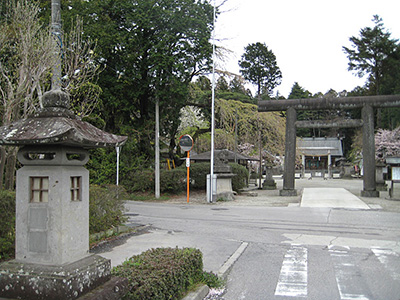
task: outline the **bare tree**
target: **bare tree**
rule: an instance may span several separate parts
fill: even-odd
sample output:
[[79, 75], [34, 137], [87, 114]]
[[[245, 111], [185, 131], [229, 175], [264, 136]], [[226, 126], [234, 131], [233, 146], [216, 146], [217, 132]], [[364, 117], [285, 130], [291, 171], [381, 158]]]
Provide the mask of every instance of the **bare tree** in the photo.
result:
[[[0, 95], [2, 103], [1, 116], [2, 126], [7, 125], [19, 119], [27, 117], [42, 107], [42, 95], [50, 86], [51, 74], [58, 59], [53, 53], [60, 53], [54, 48], [58, 46], [52, 37], [50, 27], [41, 25], [38, 15], [40, 6], [29, 0], [20, 0], [16, 1], [8, 0], [8, 10], [4, 19], [0, 21]], [[100, 69], [94, 58], [95, 48], [95, 43], [84, 39], [82, 35], [83, 31], [81, 20], [77, 19], [76, 23], [71, 32], [65, 35], [63, 46], [61, 50], [63, 55], [62, 68], [65, 75], [62, 79], [62, 88], [71, 95], [72, 107], [77, 115], [83, 117], [89, 115], [96, 106], [101, 90], [95, 83]], [[3, 174], [5, 174], [5, 189], [14, 189], [14, 179], [17, 148], [13, 147], [0, 147], [0, 190], [3, 186]]]
[[98, 103], [99, 96], [101, 92], [101, 88], [96, 83], [98, 75], [101, 70], [99, 65], [95, 59], [96, 47], [96, 43], [88, 39], [83, 39], [83, 23], [81, 19], [77, 18], [73, 27], [69, 33], [64, 35], [63, 60], [63, 71], [65, 75], [62, 78], [62, 85], [64, 90], [71, 95], [72, 108], [78, 116], [83, 117], [90, 115]]
[[[38, 5], [27, 0], [22, 0], [18, 1], [9, 1], [7, 6], [9, 9], [6, 13], [6, 17], [0, 25], [0, 94], [2, 98], [2, 125], [7, 125], [16, 120], [27, 117], [31, 113], [35, 111], [41, 98], [42, 90], [41, 84], [49, 74], [51, 67], [54, 62], [52, 58], [53, 49], [53, 45], [49, 31], [40, 25], [38, 16], [39, 10]], [[5, 189], [13, 189], [14, 185], [14, 179], [16, 156], [17, 149], [14, 147], [5, 148], [1, 146], [0, 185], [3, 183], [2, 177], [5, 169]]]

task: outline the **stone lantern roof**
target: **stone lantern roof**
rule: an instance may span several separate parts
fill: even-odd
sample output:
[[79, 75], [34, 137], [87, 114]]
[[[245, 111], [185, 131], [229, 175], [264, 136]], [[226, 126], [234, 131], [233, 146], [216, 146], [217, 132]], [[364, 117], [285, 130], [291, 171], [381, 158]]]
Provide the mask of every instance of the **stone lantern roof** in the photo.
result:
[[127, 136], [119, 136], [105, 132], [88, 123], [81, 120], [69, 109], [69, 96], [60, 90], [52, 90], [43, 94], [43, 102], [44, 108], [38, 113], [26, 119], [19, 120], [11, 124], [0, 127], [0, 144], [5, 145], [21, 146], [26, 145], [56, 145], [78, 147], [88, 148], [113, 147], [122, 145], [127, 141]]

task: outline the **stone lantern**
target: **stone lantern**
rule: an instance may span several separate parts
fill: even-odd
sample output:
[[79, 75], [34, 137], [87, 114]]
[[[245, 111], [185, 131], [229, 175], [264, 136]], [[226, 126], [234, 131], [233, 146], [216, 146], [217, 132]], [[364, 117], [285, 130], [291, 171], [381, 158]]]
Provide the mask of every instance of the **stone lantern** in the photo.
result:
[[109, 280], [111, 276], [109, 260], [89, 253], [89, 172], [83, 167], [89, 159], [88, 149], [100, 147], [113, 147], [122, 145], [128, 138], [107, 133], [76, 117], [69, 109], [69, 96], [60, 90], [52, 90], [43, 95], [44, 109], [31, 117], [0, 128], [0, 144], [20, 147], [17, 160], [24, 166], [17, 171], [16, 184], [16, 259], [0, 265], [0, 297], [22, 299], [75, 299]]

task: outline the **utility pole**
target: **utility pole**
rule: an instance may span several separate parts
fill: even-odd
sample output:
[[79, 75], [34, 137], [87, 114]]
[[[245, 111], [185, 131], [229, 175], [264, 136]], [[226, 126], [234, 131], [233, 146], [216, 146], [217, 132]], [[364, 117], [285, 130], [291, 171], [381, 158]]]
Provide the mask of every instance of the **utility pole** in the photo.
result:
[[55, 51], [54, 56], [55, 54], [55, 62], [53, 67], [52, 78], [52, 90], [61, 90], [61, 66], [62, 62], [61, 61], [62, 41], [61, 18], [61, 0], [51, 0], [51, 13], [52, 11], [51, 18], [52, 19], [51, 28], [53, 37], [56, 44]]
[[159, 134], [159, 101], [157, 98], [156, 102], [155, 111], [156, 114], [155, 119], [156, 117], [155, 134], [155, 198], [160, 198], [160, 155]]
[[214, 188], [213, 184], [214, 170], [214, 148], [215, 114], [215, 25], [216, 11], [215, 0], [214, 0], [213, 15], [213, 30], [212, 37], [213, 43], [212, 66], [212, 96], [211, 119], [211, 146], [210, 169], [210, 186], [209, 195], [208, 199], [211, 204], [214, 200], [213, 190]]
[[234, 161], [236, 164], [238, 160], [237, 159], [237, 154], [238, 138], [238, 118], [237, 109], [236, 107], [235, 114], [235, 152]]

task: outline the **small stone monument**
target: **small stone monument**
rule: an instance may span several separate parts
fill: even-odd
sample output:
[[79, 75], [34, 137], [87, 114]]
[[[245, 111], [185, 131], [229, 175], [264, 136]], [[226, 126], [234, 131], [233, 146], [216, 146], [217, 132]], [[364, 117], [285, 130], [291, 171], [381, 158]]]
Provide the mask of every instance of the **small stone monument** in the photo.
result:
[[272, 168], [271, 167], [267, 167], [266, 170], [266, 177], [263, 183], [262, 188], [262, 189], [267, 190], [275, 190], [277, 185], [276, 184], [275, 180], [273, 178]]
[[391, 170], [391, 185], [389, 189], [389, 198], [387, 199], [396, 200], [400, 200], [395, 194], [394, 187], [394, 183], [400, 183], [400, 156], [396, 156], [394, 157], [387, 157], [386, 159], [386, 163], [390, 166]]
[[216, 199], [225, 200], [227, 201], [234, 200], [234, 192], [232, 189], [232, 179], [235, 174], [233, 174], [231, 168], [228, 164], [228, 150], [222, 150], [216, 155], [215, 162], [214, 170], [216, 177]]
[[69, 109], [69, 96], [60, 90], [53, 90], [43, 95], [44, 108], [34, 116], [0, 128], [0, 143], [6, 145], [19, 146], [18, 160], [24, 166], [17, 171], [16, 200], [16, 259], [0, 264], [0, 297], [20, 299], [75, 299], [109, 280], [111, 276], [109, 260], [89, 253], [89, 172], [83, 167], [90, 158], [86, 149], [122, 145], [128, 137], [112, 135], [78, 119]]
[[384, 179], [384, 169], [388, 169], [387, 168], [385, 164], [381, 162], [377, 162], [376, 165], [376, 187], [377, 191], [387, 191], [387, 185]]

